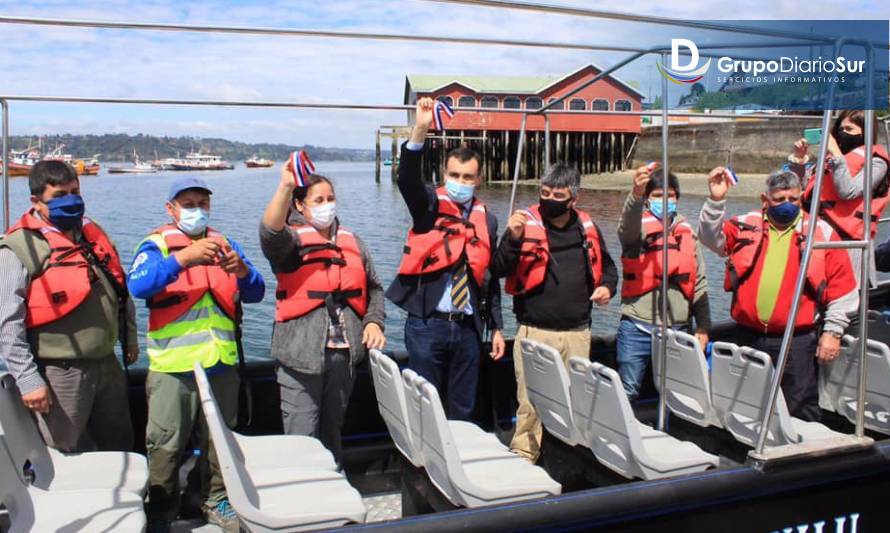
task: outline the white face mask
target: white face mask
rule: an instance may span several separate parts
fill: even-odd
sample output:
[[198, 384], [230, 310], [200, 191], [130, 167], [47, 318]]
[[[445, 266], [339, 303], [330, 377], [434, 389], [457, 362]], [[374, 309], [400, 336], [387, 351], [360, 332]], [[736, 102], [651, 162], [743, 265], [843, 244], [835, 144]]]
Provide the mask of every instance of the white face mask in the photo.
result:
[[180, 214], [177, 226], [186, 234], [193, 237], [201, 235], [206, 230], [209, 220], [209, 211], [199, 208], [186, 208], [180, 207]]
[[330, 202], [319, 206], [310, 208], [311, 216], [310, 224], [317, 229], [326, 229], [331, 226], [336, 216], [336, 202]]

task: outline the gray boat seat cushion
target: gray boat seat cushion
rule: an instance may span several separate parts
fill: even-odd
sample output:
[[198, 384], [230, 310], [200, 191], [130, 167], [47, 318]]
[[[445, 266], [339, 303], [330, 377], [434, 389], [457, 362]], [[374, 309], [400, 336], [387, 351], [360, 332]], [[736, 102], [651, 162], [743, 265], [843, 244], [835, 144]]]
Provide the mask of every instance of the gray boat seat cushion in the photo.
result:
[[415, 445], [409, 427], [409, 419], [402, 375], [395, 361], [388, 357], [378, 350], [372, 349], [369, 354], [369, 358], [378, 408], [396, 447], [413, 465], [418, 467], [422, 466], [422, 458]]
[[[695, 336], [684, 332], [668, 329], [666, 335], [666, 367], [665, 385], [667, 389], [666, 398], [667, 406], [674, 415], [702, 427], [722, 426], [712, 405], [710, 376], [705, 356], [698, 340]], [[661, 328], [654, 328], [652, 338], [653, 375], [656, 388], [660, 387], [661, 361], [659, 356], [661, 347]]]
[[[470, 442], [468, 445], [456, 438], [447, 420], [437, 391], [428, 381], [414, 374], [410, 393], [420, 404], [422, 417], [420, 440], [425, 467], [433, 484], [456, 506], [476, 507], [525, 500], [559, 494], [562, 488], [540, 468], [512, 453], [496, 439]], [[468, 453], [462, 449], [467, 445], [475, 451]]]
[[576, 426], [571, 407], [570, 384], [568, 371], [559, 352], [551, 346], [529, 339], [521, 339], [522, 361], [528, 397], [545, 429], [561, 441], [571, 446], [582, 444], [584, 440]]
[[591, 363], [589, 370], [593, 378], [597, 380], [592, 412], [590, 433], [594, 442], [593, 451], [598, 460], [606, 466], [628, 478], [654, 479], [702, 471], [718, 465], [718, 457], [703, 451], [694, 444], [682, 441], [639, 422], [634, 415], [617, 371], [597, 363]]
[[103, 531], [142, 532], [146, 525], [142, 496], [132, 491], [110, 489], [46, 490], [26, 484], [19, 475], [25, 463], [14, 462], [7, 444], [7, 435], [0, 429], [0, 504], [7, 509], [11, 533], [54, 531]]
[[[855, 423], [857, 411], [859, 370], [859, 342], [857, 338], [847, 335], [842, 340], [841, 355], [831, 363], [820, 367], [820, 406], [828, 405], [833, 410]], [[890, 434], [890, 349], [885, 343], [869, 339], [867, 345], [868, 364], [866, 378], [865, 428], [885, 434]]]
[[[774, 370], [770, 356], [763, 352], [725, 342], [715, 342], [712, 348], [712, 378], [714, 406], [725, 427], [738, 441], [750, 446], [755, 446], [766, 406]], [[766, 445], [773, 446], [799, 443], [805, 440], [832, 438], [840, 435], [817, 422], [806, 422], [790, 416], [783, 395], [780, 390], [767, 435]]]
[[[364, 522], [367, 513], [360, 495], [341, 474], [330, 469], [291, 467], [257, 470], [249, 469], [247, 465], [251, 463], [248, 450], [239, 449], [238, 440], [223, 421], [205, 372], [199, 363], [195, 364], [194, 373], [212, 443], [216, 451], [228, 498], [240, 520], [248, 530], [255, 532], [274, 531], [291, 531], [326, 528]], [[278, 455], [289, 453], [283, 450]]]
[[0, 378], [0, 426], [7, 436], [7, 447], [15, 464], [23, 465], [28, 460], [30, 465], [28, 477], [22, 470], [19, 474], [22, 481], [46, 490], [118, 489], [144, 495], [149, 477], [145, 456], [130, 452], [103, 452], [63, 453], [46, 445], [31, 414], [21, 401], [21, 395], [13, 377], [9, 374], [3, 374]]
[[570, 394], [573, 419], [581, 437], [583, 445], [592, 449], [594, 441], [591, 431], [591, 422], [593, 410], [593, 404], [596, 393], [596, 386], [598, 382], [595, 375], [590, 372], [592, 364], [589, 359], [573, 356], [569, 358]]

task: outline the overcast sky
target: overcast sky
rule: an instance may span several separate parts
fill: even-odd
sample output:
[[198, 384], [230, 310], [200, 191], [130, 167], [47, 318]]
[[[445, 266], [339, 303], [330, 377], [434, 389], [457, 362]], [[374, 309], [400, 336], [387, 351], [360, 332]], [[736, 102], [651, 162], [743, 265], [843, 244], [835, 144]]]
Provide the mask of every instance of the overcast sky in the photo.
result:
[[[406, 73], [494, 75], [562, 75], [590, 62], [609, 67], [627, 54], [523, 48], [332, 39], [65, 28], [0, 24], [1, 94], [22, 94], [209, 99], [254, 99], [303, 102], [402, 103]], [[668, 42], [677, 32], [662, 26], [404, 0], [385, 2], [357, 1], [190, 1], [64, 0], [46, 1], [0, 0], [0, 14], [63, 18], [349, 30], [643, 46]], [[203, 108], [13, 103], [11, 117], [12, 134], [117, 132], [216, 137], [245, 141], [371, 148], [377, 125], [403, 123], [405, 113], [383, 112], [213, 109]], [[553, 3], [694, 19], [738, 17], [762, 19], [821, 18], [890, 19], [890, 3], [885, 0], [840, 3], [826, 0], [682, 1], [547, 1]], [[654, 83], [653, 96], [659, 89], [652, 57], [619, 71], [621, 79], [637, 82], [645, 94]]]

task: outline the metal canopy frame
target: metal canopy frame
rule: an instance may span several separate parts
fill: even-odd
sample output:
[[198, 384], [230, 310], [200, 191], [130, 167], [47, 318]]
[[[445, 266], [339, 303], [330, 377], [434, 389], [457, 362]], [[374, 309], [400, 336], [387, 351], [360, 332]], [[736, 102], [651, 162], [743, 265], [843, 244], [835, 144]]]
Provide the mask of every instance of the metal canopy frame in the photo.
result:
[[[545, 167], [550, 165], [550, 114], [662, 116], [662, 168], [665, 175], [669, 174], [669, 117], [674, 116], [691, 116], [740, 118], [732, 113], [693, 113], [668, 110], [668, 79], [662, 79], [662, 109], [650, 111], [587, 111], [553, 110], [553, 106], [624, 66], [646, 55], [664, 55], [671, 47], [661, 46], [646, 48], [535, 41], [283, 28], [102, 21], [10, 16], [0, 16], [0, 24], [14, 24], [85, 28], [262, 35], [394, 41], [412, 41], [597, 51], [632, 52], [627, 57], [572, 91], [534, 111], [496, 108], [456, 107], [456, 112], [521, 113], [522, 119], [511, 193], [510, 213], [514, 207], [528, 115], [542, 115], [545, 123]], [[819, 36], [726, 24], [531, 3], [500, 0], [426, 0], [434, 2], [527, 11], [610, 20], [619, 20], [779, 38], [785, 41], [759, 44], [763, 47], [814, 45], [832, 45], [837, 54], [845, 45], [862, 45], [873, 62], [875, 48], [888, 48], [888, 43], [876, 43], [837, 36]], [[230, 101], [151, 98], [124, 98], [33, 95], [0, 95], [2, 118], [2, 147], [3, 219], [4, 229], [9, 227], [9, 101], [76, 103], [302, 109], [410, 111], [415, 106], [379, 104], [321, 103], [246, 100]], [[767, 430], [776, 404], [805, 281], [805, 275], [813, 250], [824, 248], [857, 248], [863, 250], [860, 268], [860, 339], [866, 339], [868, 331], [868, 258], [874, 246], [870, 231], [866, 232], [862, 240], [827, 244], [814, 244], [816, 223], [810, 223], [790, 316], [784, 335], [757, 444], [749, 456], [756, 465], [773, 459], [765, 448]], [[872, 441], [864, 436], [864, 410], [867, 342], [859, 342], [858, 411], [852, 440], [826, 445], [818, 451], [847, 449], [871, 445]], [[829, 91], [826, 109], [821, 117], [823, 136], [820, 148], [810, 220], [818, 220], [821, 192], [834, 93], [833, 85]], [[658, 414], [658, 429], [665, 430], [668, 416], [664, 392], [666, 372], [662, 372]], [[666, 337], [668, 275], [665, 267], [661, 285], [662, 338]], [[866, 151], [870, 154], [874, 143], [873, 110], [866, 110]], [[752, 113], [743, 118], [784, 119], [819, 119], [811, 115], [780, 115]], [[874, 106], [873, 69], [869, 74], [867, 93], [869, 108]], [[750, 44], [726, 43], [719, 45], [701, 46], [701, 50], [746, 47]], [[864, 187], [864, 212], [870, 212], [872, 188]], [[872, 171], [871, 157], [866, 157], [865, 183], [871, 183]], [[662, 342], [658, 355], [663, 369], [666, 362], [666, 343]], [[662, 239], [667, 242], [670, 225], [664, 225]], [[890, 119], [884, 123], [890, 146]], [[669, 263], [666, 246], [662, 258], [664, 264]], [[663, 210], [667, 212], [667, 195], [663, 195]], [[715, 56], [705, 50], [703, 56]], [[812, 448], [800, 453], [812, 453]]]

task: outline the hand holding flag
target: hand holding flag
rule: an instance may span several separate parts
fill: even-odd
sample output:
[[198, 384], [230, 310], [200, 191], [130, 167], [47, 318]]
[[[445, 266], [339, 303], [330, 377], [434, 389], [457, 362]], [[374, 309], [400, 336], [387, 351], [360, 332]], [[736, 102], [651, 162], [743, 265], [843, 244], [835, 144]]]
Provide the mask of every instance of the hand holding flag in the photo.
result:
[[731, 166], [726, 166], [724, 170], [724, 174], [733, 187], [739, 183], [739, 178], [733, 170]]
[[294, 181], [297, 187], [303, 187], [307, 186], [309, 176], [315, 172], [315, 166], [310, 159], [308, 155], [305, 151], [301, 150], [300, 151], [291, 153], [288, 164], [290, 169], [293, 173], [294, 177]]

